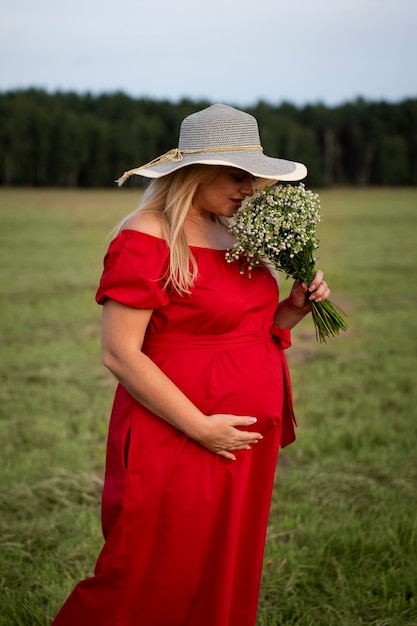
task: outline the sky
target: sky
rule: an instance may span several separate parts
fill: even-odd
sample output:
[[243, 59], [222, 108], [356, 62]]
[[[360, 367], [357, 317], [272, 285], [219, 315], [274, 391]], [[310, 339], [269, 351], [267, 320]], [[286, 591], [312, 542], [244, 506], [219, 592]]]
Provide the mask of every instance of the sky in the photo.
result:
[[286, 101], [298, 106], [320, 102], [331, 107], [361, 97], [367, 100], [394, 102], [417, 96], [417, 0], [259, 0], [176, 0], [35, 0], [0, 0], [0, 91], [37, 87], [53, 92], [58, 90], [97, 94], [121, 91], [131, 96], [176, 102], [183, 98], [225, 103], [243, 107], [264, 101], [274, 105]]

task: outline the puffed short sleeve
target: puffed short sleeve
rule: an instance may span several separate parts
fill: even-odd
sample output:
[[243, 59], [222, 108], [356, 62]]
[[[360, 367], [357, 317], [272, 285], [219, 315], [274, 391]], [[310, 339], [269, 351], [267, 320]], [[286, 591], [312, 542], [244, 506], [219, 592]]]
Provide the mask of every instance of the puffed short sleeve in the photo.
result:
[[96, 297], [97, 303], [103, 304], [106, 299], [111, 299], [131, 307], [147, 309], [154, 309], [162, 307], [169, 303], [169, 298], [165, 285], [169, 260], [169, 248], [164, 240], [147, 234], [132, 230], [122, 230], [110, 244], [104, 259], [104, 267]]

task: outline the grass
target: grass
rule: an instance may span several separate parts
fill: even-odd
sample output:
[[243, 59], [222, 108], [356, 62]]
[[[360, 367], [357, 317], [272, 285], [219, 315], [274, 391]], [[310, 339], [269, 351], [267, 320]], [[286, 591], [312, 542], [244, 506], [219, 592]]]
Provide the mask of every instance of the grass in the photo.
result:
[[[415, 377], [417, 354], [417, 293], [413, 279], [416, 265], [417, 190], [378, 190], [330, 190], [321, 192], [324, 218], [321, 228], [320, 264], [332, 286], [332, 299], [349, 314], [349, 332], [324, 346], [316, 343], [310, 319], [302, 322], [294, 333], [294, 346], [288, 355], [294, 383], [296, 410], [300, 424], [297, 443], [282, 451], [272, 505], [257, 626], [417, 626], [417, 466], [416, 462], [417, 420]], [[98, 340], [100, 311], [93, 299], [110, 228], [135, 205], [137, 192], [130, 190], [101, 191], [1, 190], [0, 195], [0, 278], [1, 282], [0, 437], [2, 468], [0, 479], [0, 620], [2, 626], [46, 626], [78, 578], [90, 575], [102, 542], [99, 523], [100, 496], [107, 426], [114, 384], [101, 365]]]
[[332, 298], [348, 312], [350, 331], [333, 343], [321, 347], [310, 340], [310, 322], [304, 321], [295, 334], [295, 346], [290, 358], [296, 392], [296, 404], [301, 426], [297, 444], [282, 453], [283, 471], [279, 474], [272, 510], [260, 607], [259, 626], [298, 625], [357, 625], [392, 626], [417, 624], [417, 528], [416, 505], [417, 472], [415, 446], [417, 435], [415, 376], [417, 348], [417, 294], [413, 280], [417, 257], [415, 234], [417, 223], [417, 192], [407, 190], [323, 191], [322, 200], [325, 218], [321, 234], [320, 262], [334, 288]]

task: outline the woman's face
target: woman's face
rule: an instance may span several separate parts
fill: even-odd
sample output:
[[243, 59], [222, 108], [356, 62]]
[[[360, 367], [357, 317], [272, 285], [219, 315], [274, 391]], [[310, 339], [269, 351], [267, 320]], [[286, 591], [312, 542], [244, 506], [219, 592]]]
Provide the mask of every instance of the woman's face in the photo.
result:
[[215, 177], [212, 181], [200, 184], [194, 196], [192, 204], [194, 210], [200, 213], [209, 213], [217, 216], [232, 217], [236, 211], [240, 208], [245, 197], [253, 195], [253, 178], [251, 174], [237, 168], [228, 167], [224, 167]]

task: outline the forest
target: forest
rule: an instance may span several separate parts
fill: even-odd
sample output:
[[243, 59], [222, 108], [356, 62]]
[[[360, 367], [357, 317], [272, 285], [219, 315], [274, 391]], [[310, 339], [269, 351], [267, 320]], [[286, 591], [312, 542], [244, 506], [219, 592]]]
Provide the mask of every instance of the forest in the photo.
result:
[[[60, 187], [106, 187], [115, 185], [114, 180], [127, 169], [140, 165], [177, 146], [179, 126], [184, 117], [214, 102], [184, 99], [176, 103], [146, 98], [134, 98], [120, 92], [98, 95], [63, 92], [50, 93], [37, 89], [0, 92], [0, 184], [9, 186]], [[359, 99], [333, 107], [318, 103], [299, 107], [285, 101], [276, 105], [262, 101], [246, 110], [257, 118], [265, 154], [305, 162], [309, 171], [307, 185], [317, 187], [328, 187], [336, 185], [361, 186], [417, 186], [417, 98], [394, 103]]]

